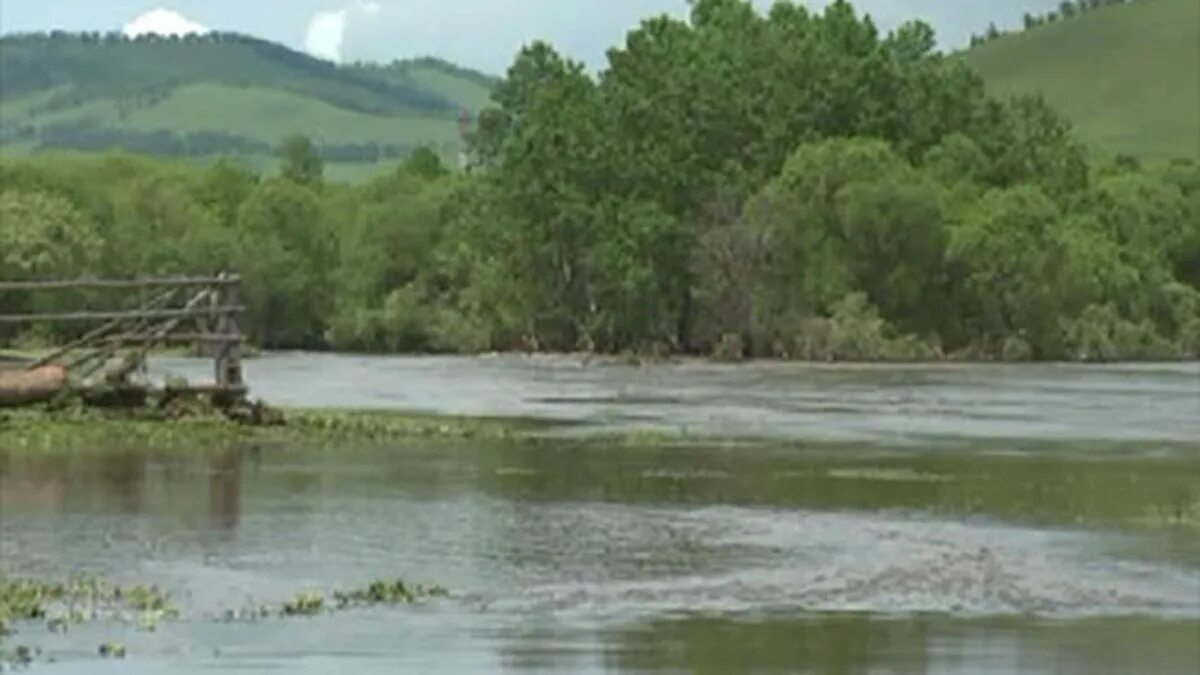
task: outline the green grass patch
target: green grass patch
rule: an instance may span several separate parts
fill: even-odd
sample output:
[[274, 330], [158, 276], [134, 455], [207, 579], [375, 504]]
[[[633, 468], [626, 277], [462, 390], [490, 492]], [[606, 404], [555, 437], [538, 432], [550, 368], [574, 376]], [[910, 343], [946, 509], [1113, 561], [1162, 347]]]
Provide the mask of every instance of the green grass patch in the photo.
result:
[[1041, 93], [1076, 124], [1080, 137], [1107, 151], [1154, 159], [1181, 157], [1200, 158], [1200, 4], [1194, 0], [1141, 0], [1092, 11], [1017, 34], [1010, 34], [968, 51], [965, 58], [984, 78], [991, 90], [999, 94]]
[[221, 84], [195, 84], [176, 89], [160, 103], [133, 111], [120, 127], [143, 131], [164, 130], [183, 133], [218, 128], [227, 133], [277, 143], [291, 133], [305, 133], [319, 143], [414, 143], [458, 141], [458, 124], [453, 116], [434, 116], [418, 114], [374, 115], [338, 107], [323, 101], [289, 92], [261, 87], [238, 87]]

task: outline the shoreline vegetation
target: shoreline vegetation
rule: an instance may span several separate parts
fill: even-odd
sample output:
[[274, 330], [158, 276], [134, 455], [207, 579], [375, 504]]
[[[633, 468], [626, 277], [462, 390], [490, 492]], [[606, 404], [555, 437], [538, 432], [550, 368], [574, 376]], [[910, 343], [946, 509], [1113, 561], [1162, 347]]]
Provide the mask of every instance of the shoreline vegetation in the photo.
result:
[[392, 411], [297, 408], [268, 408], [257, 403], [253, 420], [237, 409], [230, 414], [200, 403], [163, 410], [149, 407], [130, 409], [100, 409], [75, 406], [40, 406], [0, 411], [0, 451], [37, 452], [45, 453], [126, 450], [192, 450], [213, 451], [244, 444], [355, 442], [367, 443], [410, 440], [483, 440], [497, 442], [528, 438], [537, 432], [555, 427], [556, 423], [528, 419], [451, 416]]
[[[932, 345], [919, 342], [882, 338], [888, 350], [861, 350], [862, 341], [847, 340], [840, 349], [798, 356], [786, 355], [748, 356], [737, 349], [737, 339], [732, 337], [726, 346], [710, 354], [672, 352], [664, 348], [651, 348], [643, 350], [626, 350], [614, 353], [579, 351], [484, 350], [470, 353], [419, 351], [385, 352], [366, 350], [309, 349], [301, 350], [279, 349], [277, 353], [308, 352], [313, 354], [370, 357], [423, 357], [460, 356], [478, 358], [517, 358], [542, 359], [549, 363], [570, 364], [581, 368], [615, 366], [648, 366], [683, 363], [741, 364], [752, 365], [788, 364], [864, 366], [1031, 364], [1035, 365], [1174, 364], [1200, 363], [1200, 353], [1194, 354], [1161, 342], [1156, 349], [1137, 351], [1131, 355], [1114, 349], [1100, 350], [1093, 354], [1079, 354], [1075, 357], [1034, 361], [1026, 353], [1010, 350], [1008, 357], [968, 350], [945, 354]], [[56, 345], [20, 348], [0, 348], [0, 370], [33, 362], [54, 350]], [[149, 351], [150, 358], [209, 358], [205, 355], [185, 348], [169, 348]], [[243, 360], [260, 359], [271, 352], [251, 346], [244, 347]], [[869, 333], [865, 341], [872, 342]]]
[[[311, 139], [296, 135], [279, 145], [279, 171], [261, 175], [227, 159], [204, 166], [124, 153], [50, 153], [0, 160], [0, 220], [20, 226], [0, 230], [0, 279], [183, 274], [230, 269], [245, 279], [243, 330], [262, 349], [309, 349], [385, 353], [571, 352], [822, 361], [1098, 361], [1200, 358], [1200, 165], [1191, 156], [1154, 163], [1097, 152], [1081, 143], [1067, 118], [1040, 96], [997, 97], [959, 55], [940, 53], [932, 27], [915, 20], [886, 33], [844, 0], [816, 11], [785, 1], [762, 14], [747, 0], [697, 0], [687, 18], [649, 17], [609, 53], [607, 66], [595, 75], [542, 41], [521, 49], [468, 136], [466, 170], [449, 169], [432, 149], [417, 150], [392, 172], [359, 185], [327, 181], [321, 152]], [[135, 299], [90, 291], [62, 297], [25, 291], [0, 294], [4, 311], [28, 313], [88, 305], [115, 306]], [[0, 344], [62, 343], [80, 328], [18, 330], [3, 326]]]

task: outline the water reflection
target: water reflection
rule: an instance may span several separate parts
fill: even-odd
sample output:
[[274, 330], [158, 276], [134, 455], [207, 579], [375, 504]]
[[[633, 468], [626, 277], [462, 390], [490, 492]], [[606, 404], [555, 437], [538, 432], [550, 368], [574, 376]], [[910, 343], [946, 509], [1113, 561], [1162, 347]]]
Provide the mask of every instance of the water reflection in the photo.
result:
[[615, 631], [605, 649], [605, 666], [618, 672], [759, 673], [819, 673], [831, 675], [857, 675], [867, 673], [1004, 673], [1047, 672], [1086, 675], [1145, 672], [1160, 675], [1189, 675], [1200, 671], [1200, 622], [1169, 623], [1146, 618], [1073, 622], [1023, 622], [1014, 620], [954, 621], [942, 617], [916, 616], [908, 619], [882, 618], [862, 614], [780, 619], [753, 619], [691, 618], [655, 621]]
[[[200, 457], [117, 450], [73, 456], [48, 455], [26, 455], [0, 450], [0, 513], [45, 514], [94, 513], [131, 517], [165, 510], [187, 520], [200, 513], [208, 513], [206, 524], [209, 529], [235, 531], [241, 522], [245, 471], [261, 465], [261, 451], [253, 447], [218, 452], [205, 453]], [[207, 497], [201, 498], [196, 490], [202, 480], [207, 482]]]
[[627, 672], [680, 670], [698, 675], [735, 672], [753, 662], [753, 671], [760, 673], [788, 673], [805, 672], [848, 675], [871, 672], [929, 673], [931, 644], [928, 622], [917, 620], [908, 622], [874, 620], [865, 615], [804, 620], [744, 621], [704, 618], [654, 622], [618, 631], [606, 653], [606, 664], [614, 671]]
[[210, 527], [220, 530], [231, 531], [236, 530], [241, 520], [243, 467], [246, 461], [242, 453], [225, 452], [209, 461], [209, 501]]

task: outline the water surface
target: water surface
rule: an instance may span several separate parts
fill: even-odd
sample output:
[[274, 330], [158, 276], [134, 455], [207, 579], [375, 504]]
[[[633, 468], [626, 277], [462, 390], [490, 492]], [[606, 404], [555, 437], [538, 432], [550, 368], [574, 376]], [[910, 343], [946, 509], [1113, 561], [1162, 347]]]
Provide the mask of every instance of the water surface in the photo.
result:
[[[541, 416], [585, 422], [569, 436], [542, 443], [396, 443], [386, 446], [252, 447], [198, 454], [135, 451], [29, 456], [0, 450], [0, 567], [16, 572], [89, 573], [164, 584], [180, 599], [185, 617], [148, 634], [120, 624], [92, 624], [63, 636], [25, 625], [19, 637], [57, 659], [36, 673], [456, 672], [1194, 673], [1200, 670], [1200, 373], [1196, 366], [1080, 367], [719, 367], [695, 363], [643, 368], [542, 359], [381, 359], [335, 356], [273, 355], [247, 365], [257, 395], [285, 404], [413, 408], [439, 412]], [[214, 619], [226, 609], [395, 576], [449, 587], [452, 596], [417, 608], [371, 609], [309, 619], [226, 625]], [[578, 434], [633, 427], [766, 441], [652, 445], [586, 442]], [[94, 659], [96, 645], [115, 638], [129, 646], [130, 659], [115, 664]], [[204, 362], [166, 361], [157, 367], [204, 376]]]

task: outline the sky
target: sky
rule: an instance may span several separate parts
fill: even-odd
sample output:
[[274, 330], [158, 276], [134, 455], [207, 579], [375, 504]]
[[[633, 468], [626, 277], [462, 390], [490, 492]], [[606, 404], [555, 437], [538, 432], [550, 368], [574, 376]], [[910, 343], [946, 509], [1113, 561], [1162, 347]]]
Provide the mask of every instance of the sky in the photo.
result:
[[[686, 16], [686, 0], [0, 0], [0, 33], [61, 29], [74, 31], [185, 32], [212, 29], [244, 33], [275, 41], [336, 61], [388, 61], [398, 58], [431, 55], [493, 74], [502, 74], [519, 48], [533, 39], [546, 39], [564, 53], [597, 69], [604, 65], [606, 49], [621, 42], [627, 32], [646, 16], [664, 13]], [[891, 28], [910, 18], [921, 18], [936, 27], [943, 48], [963, 46], [972, 32], [982, 32], [991, 21], [1000, 26], [1017, 26], [1024, 11], [1040, 12], [1057, 5], [1057, 0], [856, 0], [855, 6], [870, 13], [882, 28]], [[827, 0], [794, 0], [817, 8]], [[754, 0], [765, 9], [772, 0]]]

